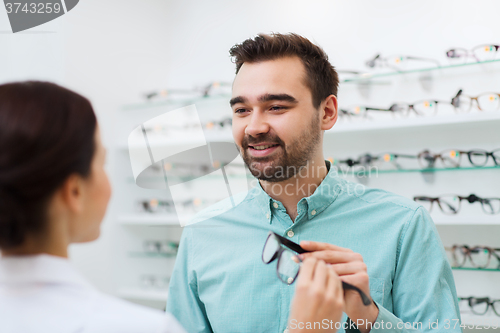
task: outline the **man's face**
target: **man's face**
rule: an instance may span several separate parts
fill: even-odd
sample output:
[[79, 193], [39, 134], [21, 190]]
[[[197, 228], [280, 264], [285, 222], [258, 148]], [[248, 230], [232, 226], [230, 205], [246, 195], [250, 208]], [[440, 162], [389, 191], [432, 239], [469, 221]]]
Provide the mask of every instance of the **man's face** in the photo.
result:
[[254, 63], [244, 63], [236, 77], [233, 86], [231, 103], [233, 112], [233, 136], [244, 161], [249, 168], [253, 176], [259, 179], [274, 182], [282, 181], [294, 176], [307, 162], [312, 160], [319, 147], [321, 141], [320, 114], [313, 106], [311, 90], [305, 85], [306, 72], [304, 66], [298, 57], [288, 57], [279, 59]]

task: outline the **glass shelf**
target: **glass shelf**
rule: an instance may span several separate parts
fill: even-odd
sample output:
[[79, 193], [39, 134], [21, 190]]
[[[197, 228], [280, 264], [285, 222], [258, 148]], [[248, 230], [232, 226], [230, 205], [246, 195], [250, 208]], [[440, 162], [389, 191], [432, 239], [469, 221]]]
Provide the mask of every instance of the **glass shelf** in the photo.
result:
[[138, 252], [130, 252], [129, 255], [130, 257], [141, 258], [175, 258], [177, 254], [178, 253], [156, 253]]
[[355, 77], [342, 80], [341, 83], [359, 83], [368, 82], [372, 79], [403, 75], [405, 74], [416, 73], [429, 72], [450, 69], [467, 67], [478, 66], [486, 64], [495, 63], [500, 62], [500, 58], [495, 60], [492, 60], [480, 62], [476, 62], [461, 64], [448, 65], [437, 67], [429, 67], [417, 69], [410, 70], [389, 72], [379, 73], [365, 73]]
[[[200, 96], [196, 96], [174, 99], [160, 99], [156, 101], [147, 101], [124, 105], [121, 109], [124, 111], [129, 111], [145, 109], [158, 107], [187, 105], [202, 102], [227, 102], [229, 108], [229, 104], [230, 94], [216, 94], [218, 95]], [[377, 73], [365, 73], [358, 76], [341, 80], [340, 83], [378, 83], [371, 81], [372, 79], [392, 77], [413, 73], [431, 72], [435, 71], [477, 66], [476, 67], [487, 64], [496, 63], [500, 63], [500, 59], [487, 61], [467, 63], [463, 64], [447, 65], [439, 67], [429, 67], [417, 69], [400, 71]]]
[[447, 171], [453, 171], [476, 170], [483, 170], [500, 169], [500, 166], [489, 166], [487, 167], [470, 167], [448, 168], [439, 168], [417, 169], [407, 169], [385, 170], [370, 171], [362, 172], [364, 171], [356, 172], [353, 171], [345, 173], [341, 171], [337, 173], [344, 175], [368, 175], [376, 173], [382, 173], [380, 174], [391, 173], [410, 173], [414, 172], [423, 173], [429, 173]]
[[129, 104], [122, 106], [122, 111], [131, 111], [152, 108], [170, 106], [175, 106], [188, 105], [201, 102], [226, 102], [229, 109], [229, 101], [232, 95], [228, 94], [217, 94], [219, 95], [203, 96], [196, 96], [184, 98], [174, 99], [162, 99], [155, 101], [147, 101], [140, 103]]
[[451, 267], [453, 271], [454, 270], [460, 270], [477, 271], [485, 271], [500, 272], [500, 269], [487, 268], [483, 268], [465, 267]]

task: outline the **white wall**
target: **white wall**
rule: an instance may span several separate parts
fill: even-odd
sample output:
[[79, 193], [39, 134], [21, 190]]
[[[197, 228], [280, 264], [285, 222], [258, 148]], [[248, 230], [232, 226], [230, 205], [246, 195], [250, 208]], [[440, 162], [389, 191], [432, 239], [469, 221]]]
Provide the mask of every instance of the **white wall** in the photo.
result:
[[[82, 0], [74, 10], [59, 19], [23, 33], [10, 34], [6, 12], [0, 8], [0, 82], [29, 79], [51, 80], [65, 85], [90, 98], [99, 116], [105, 143], [112, 144], [116, 111], [123, 103], [137, 101], [143, 92], [151, 89], [187, 87], [216, 80], [233, 80], [234, 67], [228, 56], [228, 50], [232, 45], [261, 32], [297, 32], [315, 41], [327, 51], [333, 64], [339, 68], [362, 69], [364, 61], [378, 52], [385, 54], [398, 53], [435, 57], [444, 62], [444, 51], [451, 46], [472, 47], [480, 43], [500, 43], [500, 26], [498, 22], [499, 2], [494, 0], [470, 1], [398, 1], [394, 0], [376, 1], [299, 1], [295, 0], [265, 1], [215, 1], [105, 0]], [[105, 221], [101, 240], [92, 244], [75, 246], [71, 254], [83, 272], [102, 290], [113, 292], [111, 249], [113, 242], [112, 228], [108, 228]]]

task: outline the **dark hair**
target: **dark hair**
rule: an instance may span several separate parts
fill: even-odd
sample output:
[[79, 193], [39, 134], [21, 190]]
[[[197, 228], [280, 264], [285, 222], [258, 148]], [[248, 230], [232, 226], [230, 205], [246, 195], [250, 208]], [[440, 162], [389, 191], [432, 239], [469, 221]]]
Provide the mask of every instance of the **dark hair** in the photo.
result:
[[53, 83], [36, 81], [28, 81], [0, 85], [0, 248], [6, 249], [21, 245], [25, 240], [27, 235], [43, 232], [46, 224], [48, 203], [53, 194], [71, 174], [76, 173], [85, 178], [90, 175], [92, 161], [96, 147], [94, 137], [97, 125], [96, 117], [89, 100], [74, 92]]
[[250, 63], [276, 59], [286, 57], [296, 56], [300, 58], [306, 70], [306, 77], [305, 84], [311, 91], [314, 108], [319, 108], [320, 104], [331, 94], [337, 96], [338, 86], [339, 82], [338, 75], [334, 68], [330, 63], [327, 55], [322, 48], [314, 44], [307, 39], [297, 34], [292, 33], [285, 34], [274, 33], [270, 35], [264, 34], [260, 34], [252, 39], [248, 39], [241, 43], [233, 46], [229, 51], [236, 65], [236, 75], [245, 61]]

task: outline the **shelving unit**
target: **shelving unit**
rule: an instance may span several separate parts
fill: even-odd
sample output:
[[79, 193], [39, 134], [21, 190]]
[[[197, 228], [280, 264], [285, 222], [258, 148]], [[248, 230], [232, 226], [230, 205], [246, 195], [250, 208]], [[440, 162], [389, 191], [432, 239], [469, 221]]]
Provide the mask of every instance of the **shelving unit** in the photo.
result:
[[[164, 308], [169, 293], [161, 290], [146, 290], [138, 284], [140, 274], [152, 273], [167, 275], [171, 273], [175, 258], [161, 255], [146, 255], [141, 252], [142, 241], [146, 239], [179, 240], [182, 230], [175, 215], [139, 213], [132, 208], [138, 198], [170, 198], [168, 191], [143, 189], [136, 186], [131, 170], [128, 152], [128, 135], [137, 125], [166, 112], [195, 103], [202, 123], [231, 115], [229, 104], [230, 94], [221, 94], [209, 97], [194, 97], [177, 100], [161, 100], [123, 106], [119, 111], [121, 123], [117, 131], [113, 152], [116, 156], [116, 183], [120, 184], [116, 190], [120, 209], [115, 214], [116, 227], [120, 243], [117, 249], [119, 259], [118, 295], [128, 299], [154, 302], [158, 308]], [[500, 147], [500, 111], [481, 112], [474, 107], [469, 113], [441, 112], [431, 117], [411, 116], [407, 118], [373, 115], [371, 120], [339, 120], [331, 130], [325, 131], [324, 140], [324, 155], [335, 159], [356, 158], [368, 152], [375, 154], [386, 152], [414, 154], [426, 149], [437, 152], [447, 149], [481, 149], [492, 150]], [[378, 73], [342, 80], [339, 89], [339, 105], [368, 105], [386, 107], [395, 102], [411, 102], [424, 99], [450, 100], [460, 88], [471, 95], [492, 91], [500, 91], [500, 60], [486, 62], [445, 66], [400, 72]], [[402, 170], [379, 170], [375, 173], [370, 173], [367, 180], [359, 179], [348, 173], [341, 176], [363, 183], [370, 187], [381, 188], [411, 198], [416, 195], [439, 195], [445, 193], [453, 193], [464, 195], [475, 193], [479, 196], [500, 196], [500, 167], [490, 164], [485, 167], [472, 167], [465, 164], [459, 168], [439, 168], [422, 170], [418, 167]], [[431, 214], [445, 246], [456, 244], [478, 244], [500, 247], [499, 240], [491, 235], [500, 230], [500, 215], [485, 215], [478, 206], [463, 202], [462, 207], [464, 211], [454, 216]], [[498, 278], [496, 269], [464, 269], [453, 269], [458, 295], [487, 295], [491, 298], [500, 298], [500, 287], [492, 282]], [[203, 129], [207, 142], [234, 142], [230, 128], [222, 130]], [[499, 322], [497, 317], [463, 314], [463, 323], [473, 325], [486, 325]], [[189, 143], [159, 136], [149, 144], [156, 147]], [[230, 177], [249, 179], [247, 175]], [[471, 287], [473, 279], [481, 282]], [[187, 194], [193, 195], [187, 187]]]

